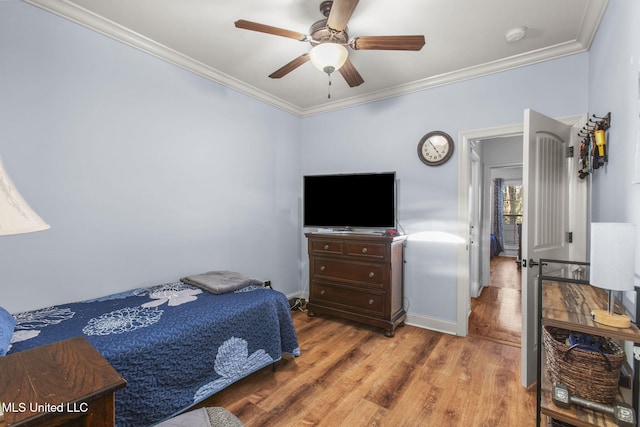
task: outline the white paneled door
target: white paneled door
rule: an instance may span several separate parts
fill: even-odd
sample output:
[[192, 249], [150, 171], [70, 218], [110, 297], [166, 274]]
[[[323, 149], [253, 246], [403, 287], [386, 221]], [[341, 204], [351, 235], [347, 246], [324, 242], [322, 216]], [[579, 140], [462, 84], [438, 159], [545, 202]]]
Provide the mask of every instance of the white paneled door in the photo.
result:
[[528, 386], [536, 380], [537, 327], [537, 297], [536, 292], [538, 268], [537, 263], [540, 258], [569, 260], [571, 255], [567, 237], [569, 229], [569, 184], [570, 162], [567, 156], [567, 148], [571, 140], [572, 127], [531, 110], [525, 110], [524, 121], [523, 156], [524, 211], [522, 231], [522, 255], [523, 263], [522, 286], [522, 386]]

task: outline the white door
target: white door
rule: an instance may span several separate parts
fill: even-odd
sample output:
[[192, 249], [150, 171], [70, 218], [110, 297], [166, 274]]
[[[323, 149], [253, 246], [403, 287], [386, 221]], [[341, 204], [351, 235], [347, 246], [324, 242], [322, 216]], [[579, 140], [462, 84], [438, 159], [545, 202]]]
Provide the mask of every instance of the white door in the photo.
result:
[[540, 258], [570, 260], [570, 252], [566, 234], [569, 230], [569, 161], [566, 154], [571, 138], [572, 127], [531, 110], [525, 110], [524, 120], [523, 157], [524, 212], [522, 230], [522, 258], [526, 265], [522, 272], [522, 345], [521, 349], [522, 365], [521, 384], [526, 387], [536, 380], [537, 325], [537, 305], [536, 292], [538, 268], [535, 264]]

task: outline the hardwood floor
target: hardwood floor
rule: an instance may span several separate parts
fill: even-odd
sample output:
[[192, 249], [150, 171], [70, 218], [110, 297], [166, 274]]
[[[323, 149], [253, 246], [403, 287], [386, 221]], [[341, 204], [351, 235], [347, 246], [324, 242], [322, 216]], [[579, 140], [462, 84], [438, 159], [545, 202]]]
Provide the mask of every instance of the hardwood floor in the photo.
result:
[[469, 318], [469, 335], [494, 341], [513, 346], [520, 347], [522, 322], [521, 315], [521, 288], [520, 273], [515, 262], [515, 258], [509, 257], [495, 257], [491, 259], [490, 270], [490, 285], [484, 288], [478, 298], [473, 298], [471, 302], [471, 314]]
[[398, 328], [394, 338], [386, 338], [379, 329], [326, 316], [310, 318], [304, 312], [293, 312], [302, 355], [298, 358], [286, 357], [277, 364], [277, 369], [265, 368], [234, 384], [205, 401], [201, 406], [221, 406], [233, 413], [248, 427], [269, 426], [325, 426], [329, 427], [398, 426], [535, 426], [535, 391], [528, 391], [520, 386], [520, 349], [482, 339], [447, 335], [408, 325]]
[[492, 258], [490, 264], [490, 286], [507, 289], [521, 290], [521, 270], [517, 269], [516, 258], [513, 257], [497, 256]]

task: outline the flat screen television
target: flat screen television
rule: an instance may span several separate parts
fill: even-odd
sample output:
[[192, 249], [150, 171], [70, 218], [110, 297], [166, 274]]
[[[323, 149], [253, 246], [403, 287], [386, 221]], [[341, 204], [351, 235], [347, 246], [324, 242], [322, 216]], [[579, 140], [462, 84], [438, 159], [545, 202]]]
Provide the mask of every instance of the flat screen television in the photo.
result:
[[308, 227], [343, 229], [392, 229], [396, 227], [396, 179], [395, 172], [384, 172], [380, 173], [364, 173], [321, 175], [308, 175], [303, 178], [303, 226]]

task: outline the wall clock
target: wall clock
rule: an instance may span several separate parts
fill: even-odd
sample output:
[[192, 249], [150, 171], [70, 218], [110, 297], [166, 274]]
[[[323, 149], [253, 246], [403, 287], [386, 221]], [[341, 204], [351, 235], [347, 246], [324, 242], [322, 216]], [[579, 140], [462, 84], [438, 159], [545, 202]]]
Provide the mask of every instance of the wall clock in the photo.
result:
[[440, 165], [449, 160], [453, 153], [454, 145], [452, 138], [446, 133], [442, 131], [432, 131], [423, 136], [418, 145], [417, 150], [418, 156], [422, 162], [429, 166], [435, 166]]

